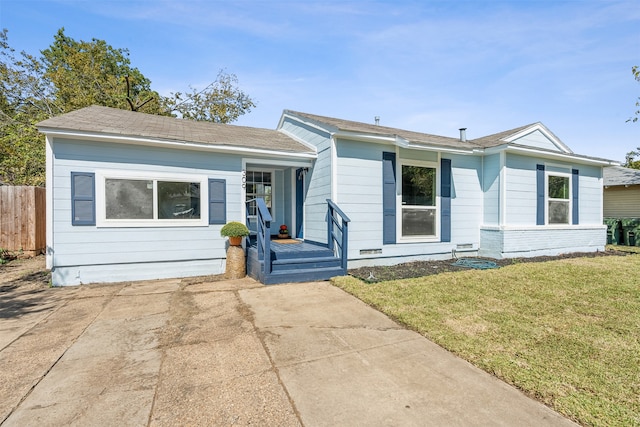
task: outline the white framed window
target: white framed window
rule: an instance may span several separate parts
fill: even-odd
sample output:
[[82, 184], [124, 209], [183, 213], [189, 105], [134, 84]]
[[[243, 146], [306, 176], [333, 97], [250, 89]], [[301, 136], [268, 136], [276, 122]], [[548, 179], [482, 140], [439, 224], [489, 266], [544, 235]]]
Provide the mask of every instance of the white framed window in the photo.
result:
[[427, 162], [409, 162], [405, 161], [400, 162], [399, 178], [398, 183], [399, 187], [400, 213], [398, 220], [399, 240], [404, 241], [432, 241], [438, 239], [439, 231], [439, 177], [437, 163]]
[[[270, 170], [246, 170], [246, 201], [258, 198], [264, 199], [266, 205], [273, 218], [274, 216], [273, 203], [274, 197], [274, 193], [273, 191], [275, 186], [274, 179], [274, 173]], [[250, 203], [248, 207], [248, 217], [256, 217], [256, 207], [255, 203]]]
[[556, 224], [571, 224], [571, 215], [572, 211], [571, 200], [571, 173], [549, 172], [546, 175], [546, 214], [547, 224], [551, 225]]
[[206, 226], [208, 222], [208, 190], [207, 177], [198, 175], [130, 172], [122, 171], [98, 171], [96, 175], [96, 225], [104, 227], [147, 227], [170, 226]]

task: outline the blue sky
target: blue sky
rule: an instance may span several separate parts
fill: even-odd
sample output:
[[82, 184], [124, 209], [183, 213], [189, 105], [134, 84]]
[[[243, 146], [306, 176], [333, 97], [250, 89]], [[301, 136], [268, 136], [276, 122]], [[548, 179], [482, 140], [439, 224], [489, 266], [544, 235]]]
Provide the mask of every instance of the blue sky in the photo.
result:
[[60, 26], [75, 40], [103, 39], [116, 48], [129, 48], [131, 63], [152, 81], [152, 87], [163, 94], [206, 85], [223, 69], [238, 76], [240, 87], [257, 101], [257, 107], [235, 124], [275, 129], [284, 108], [371, 123], [379, 115], [381, 125], [455, 137], [462, 126], [470, 139], [541, 121], [577, 153], [623, 161], [625, 154], [640, 145], [640, 123], [626, 123], [635, 110], [640, 87], [631, 74], [631, 66], [640, 64], [640, 1], [516, 1], [324, 1], [160, 0], [80, 1], [0, 0], [0, 26], [8, 29], [10, 46], [33, 54], [48, 47]]

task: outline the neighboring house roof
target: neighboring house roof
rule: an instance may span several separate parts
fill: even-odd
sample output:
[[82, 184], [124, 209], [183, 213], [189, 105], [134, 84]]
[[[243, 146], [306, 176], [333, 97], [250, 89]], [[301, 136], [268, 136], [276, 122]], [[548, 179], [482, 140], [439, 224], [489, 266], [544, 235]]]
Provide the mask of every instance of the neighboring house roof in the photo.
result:
[[622, 167], [622, 166], [605, 167], [603, 170], [604, 186], [636, 185], [640, 184], [640, 170]]
[[200, 144], [215, 147], [239, 148], [303, 154], [316, 154], [313, 149], [289, 137], [281, 132], [273, 130], [190, 120], [142, 113], [100, 106], [91, 106], [42, 121], [38, 125], [39, 130], [46, 133], [74, 134], [79, 132], [86, 135], [94, 135], [120, 137], [146, 138], [158, 141], [185, 142]]

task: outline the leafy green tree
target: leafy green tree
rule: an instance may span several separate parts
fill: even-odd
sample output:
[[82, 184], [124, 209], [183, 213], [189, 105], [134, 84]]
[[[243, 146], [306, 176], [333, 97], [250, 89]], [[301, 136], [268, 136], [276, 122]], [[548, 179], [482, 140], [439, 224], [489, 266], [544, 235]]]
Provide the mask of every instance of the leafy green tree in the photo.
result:
[[50, 84], [43, 76], [42, 64], [34, 57], [23, 52], [18, 55], [9, 45], [7, 39], [7, 31], [3, 30], [0, 34], [0, 180], [12, 185], [45, 185], [45, 153], [44, 140], [35, 127], [36, 123], [60, 112], [52, 101]]
[[40, 59], [21, 51], [19, 55], [9, 46], [6, 28], [0, 34], [0, 181], [15, 185], [45, 185], [45, 154], [44, 139], [35, 126], [39, 121], [91, 105], [99, 105], [161, 115], [176, 116], [187, 119], [225, 123], [232, 122], [255, 107], [254, 101], [237, 87], [238, 80], [235, 75], [220, 71], [216, 79], [202, 90], [190, 89], [188, 93], [175, 92], [164, 98], [151, 88], [151, 81], [136, 68], [132, 67], [127, 49], [115, 49], [103, 40], [77, 41], [65, 34], [62, 27], [54, 37], [53, 43], [41, 53]]
[[184, 118], [200, 121], [208, 121], [220, 123], [229, 123], [235, 121], [242, 115], [250, 111], [255, 105], [252, 99], [237, 87], [238, 79], [234, 74], [229, 74], [221, 70], [218, 74], [216, 80], [200, 91], [192, 88], [189, 93], [184, 94], [180, 92], [173, 93], [168, 97], [164, 98], [165, 109]]
[[54, 85], [53, 95], [60, 111], [67, 112], [93, 105], [98, 105], [124, 109], [128, 109], [155, 114], [169, 114], [160, 107], [160, 96], [150, 88], [151, 82], [136, 68], [131, 67], [128, 49], [114, 49], [103, 40], [93, 39], [89, 42], [75, 40], [65, 34], [62, 27], [54, 37], [54, 42], [49, 48], [42, 51], [42, 60], [45, 70], [44, 77]]
[[631, 151], [626, 154], [626, 157], [624, 165], [626, 167], [636, 169], [640, 169], [640, 159], [635, 159], [640, 156], [640, 147], [638, 147], [635, 151]]
[[[636, 100], [635, 106], [639, 108], [639, 109], [635, 111], [635, 117], [631, 118], [628, 119], [627, 122], [637, 122], [640, 115], [640, 97], [638, 97], [637, 102]], [[640, 82], [640, 67], [638, 66], [633, 66], [632, 69], [632, 73], [636, 81]]]

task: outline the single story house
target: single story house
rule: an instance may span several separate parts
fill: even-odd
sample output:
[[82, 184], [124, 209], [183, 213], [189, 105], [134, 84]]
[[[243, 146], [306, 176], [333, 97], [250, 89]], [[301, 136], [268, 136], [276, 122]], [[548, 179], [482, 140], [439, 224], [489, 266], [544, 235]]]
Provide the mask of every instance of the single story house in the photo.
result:
[[[226, 221], [247, 221], [258, 235], [259, 256], [259, 264], [268, 274], [287, 267], [261, 236], [276, 233], [279, 224], [287, 224], [293, 238], [342, 254], [342, 273], [349, 267], [468, 255], [502, 258], [604, 250], [607, 230], [603, 223], [603, 168], [615, 162], [575, 154], [543, 124], [537, 123], [477, 139], [467, 139], [463, 128], [458, 139], [285, 110], [275, 130], [191, 121], [94, 106], [43, 121], [37, 126], [47, 137], [47, 265], [52, 271], [53, 285], [60, 285], [214, 274], [224, 273], [226, 243], [219, 230]], [[307, 264], [291, 266], [307, 275], [283, 270], [267, 284], [323, 277], [311, 274], [326, 267], [313, 258], [319, 254], [308, 250], [303, 257]], [[343, 244], [332, 242], [342, 222]], [[339, 211], [343, 218], [334, 224], [331, 220], [334, 211]], [[247, 240], [249, 260], [256, 240]], [[259, 226], [274, 224], [267, 232]], [[294, 245], [279, 245], [291, 252]]]
[[640, 218], [640, 170], [627, 168], [620, 166], [604, 167], [604, 218]]

